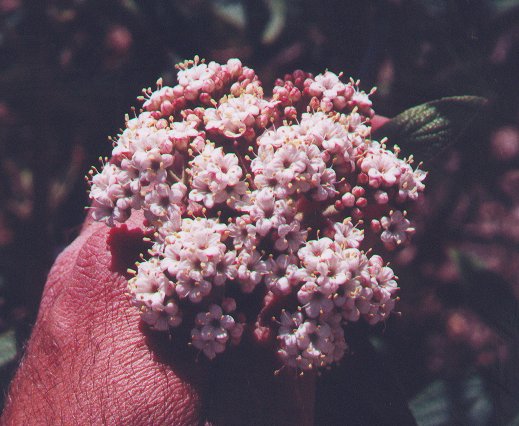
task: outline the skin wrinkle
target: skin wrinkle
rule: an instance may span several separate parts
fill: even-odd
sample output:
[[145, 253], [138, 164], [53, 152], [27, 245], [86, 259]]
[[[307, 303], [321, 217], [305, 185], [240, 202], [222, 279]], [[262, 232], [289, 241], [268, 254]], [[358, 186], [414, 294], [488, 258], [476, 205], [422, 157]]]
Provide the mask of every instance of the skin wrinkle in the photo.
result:
[[[119, 367], [120, 374], [116, 374], [112, 373], [114, 377], [115, 382], [120, 383], [124, 383], [125, 376], [124, 375], [124, 365]], [[88, 268], [91, 257], [86, 255], [80, 258], [84, 260], [78, 263], [78, 268]], [[97, 241], [93, 240], [98, 236], [94, 234], [89, 240], [89, 244], [92, 240], [93, 245], [91, 243], [88, 247], [96, 250]], [[110, 298], [115, 297], [108, 290], [105, 297]], [[119, 323], [117, 318], [111, 318], [115, 321], [110, 321], [111, 324], [117, 324]], [[108, 309], [107, 311], [113, 314], [116, 312], [120, 312], [118, 310]], [[144, 373], [143, 371], [138, 373], [138, 377], [143, 377]], [[151, 398], [149, 396], [144, 402], [144, 404], [153, 402], [151, 401], [146, 401]], [[144, 392], [144, 395], [150, 395], [150, 392]], [[111, 277], [106, 277], [107, 280], [111, 279]], [[114, 349], [117, 350], [116, 344], [111, 346], [116, 346]], [[131, 360], [132, 364], [135, 363]], [[125, 342], [126, 345], [129, 342]], [[106, 262], [103, 263], [106, 264]]]
[[[31, 363], [41, 366], [47, 357], [52, 357], [69, 366], [70, 375], [73, 379], [72, 388], [55, 383], [63, 399], [62, 403], [66, 406], [69, 398], [71, 406], [85, 410], [80, 424], [99, 424], [94, 420], [127, 424], [147, 424], [150, 419], [170, 423], [176, 416], [178, 424], [193, 424], [197, 409], [189, 408], [192, 403], [197, 407], [199, 398], [196, 392], [183, 392], [178, 395], [183, 399], [172, 398], [169, 403], [174, 409], [166, 410], [165, 396], [173, 385], [181, 389], [192, 386], [179, 379], [171, 381], [172, 370], [158, 369], [138, 329], [138, 314], [127, 305], [126, 278], [109, 271], [106, 241], [107, 231], [95, 223], [60, 256], [49, 278], [50, 285], [46, 289], [38, 324], [28, 349], [35, 354]], [[56, 424], [77, 420], [75, 410], [65, 410], [60, 414], [56, 409], [63, 408], [53, 399], [40, 395], [38, 402], [43, 404], [47, 419]], [[39, 367], [24, 370], [35, 378], [41, 394], [47, 394], [48, 383], [54, 374], [51, 366], [43, 370]], [[140, 394], [130, 400], [124, 389], [142, 389]], [[160, 409], [161, 413], [152, 414], [151, 408], [160, 400], [164, 401]], [[114, 350], [122, 363], [112, 363]], [[74, 359], [75, 354], [88, 354], [87, 358]], [[100, 282], [107, 283], [99, 292], [99, 286], [91, 285]], [[102, 270], [94, 278], [88, 271]], [[95, 413], [92, 407], [101, 408], [104, 404], [104, 409]], [[127, 364], [133, 365], [132, 369], [124, 371]], [[92, 404], [95, 392], [98, 399]], [[63, 280], [64, 274], [68, 275], [69, 279]], [[92, 380], [85, 381], [89, 374]], [[36, 345], [39, 351], [32, 350]], [[111, 303], [115, 300], [115, 309]], [[183, 397], [189, 394], [189, 400]], [[104, 402], [111, 399], [110, 404]], [[74, 261], [70, 262], [70, 255]]]
[[[125, 278], [107, 268], [99, 268], [98, 260], [108, 261], [106, 242], [107, 231], [103, 224], [93, 222], [89, 215], [80, 235], [57, 259], [45, 287], [39, 314], [27, 351], [11, 387], [4, 416], [0, 421], [1, 425], [62, 424], [99, 424], [99, 422], [121, 424], [148, 424], [147, 420], [163, 419], [163, 424], [201, 424], [207, 418], [206, 424], [213, 424], [213, 418], [219, 418], [223, 424], [230, 424], [229, 419], [239, 423], [232, 406], [234, 399], [226, 401], [227, 413], [221, 413], [222, 406], [212, 407], [217, 413], [207, 411], [211, 408], [201, 406], [204, 393], [219, 401], [218, 387], [214, 387], [208, 392], [201, 386], [202, 378], [193, 378], [194, 370], [205, 372], [199, 365], [190, 365], [190, 374], [185, 370], [187, 364], [178, 364], [174, 357], [162, 357], [148, 347], [149, 341], [143, 337], [138, 326], [138, 314], [129, 307]], [[258, 366], [248, 360], [239, 367], [227, 362], [219, 363], [222, 370], [234, 373], [237, 386], [233, 391], [239, 395], [244, 382], [252, 389], [258, 376]], [[88, 341], [89, 335], [82, 335], [83, 341], [76, 340], [77, 352], [71, 351], [72, 346], [63, 343], [72, 335], [79, 336], [85, 321], [93, 323], [91, 330], [94, 336], [97, 332], [112, 336], [103, 341], [113, 352], [103, 350], [102, 339], [98, 345]], [[277, 395], [278, 405], [293, 393], [295, 384], [291, 380], [279, 389], [271, 385], [280, 381], [267, 379], [266, 403], [275, 399], [271, 394]], [[83, 311], [96, 312], [85, 300], [86, 295], [92, 293], [94, 300], [100, 296], [108, 297], [104, 304], [106, 317], [90, 317]], [[84, 246], [100, 240], [104, 245], [91, 249], [91, 263], [82, 266], [88, 269], [82, 274], [76, 271]], [[78, 391], [71, 393], [72, 383], [62, 383], [72, 378], [63, 373], [65, 364], [69, 369], [76, 365], [85, 366], [80, 378], [74, 377]], [[97, 407], [99, 403], [104, 407], [95, 420], [92, 412], [78, 413], [77, 406], [72, 403], [72, 395], [88, 407]], [[145, 407], [139, 405], [143, 389], [151, 387], [159, 399], [152, 402], [153, 406]], [[283, 416], [270, 413], [280, 407], [269, 405], [266, 414], [279, 421], [292, 418], [298, 425], [297, 414], [284, 411]], [[123, 371], [124, 383], [116, 384], [109, 376], [117, 367]], [[90, 276], [90, 268], [97, 274], [103, 269], [104, 289], [99, 291], [99, 276]], [[104, 387], [111, 382], [116, 387], [117, 395], [110, 395]], [[143, 218], [131, 217], [128, 226], [138, 227]], [[222, 373], [218, 377], [213, 364], [211, 374], [213, 382], [226, 375]], [[97, 395], [88, 393], [81, 386], [88, 382]], [[71, 298], [70, 285], [76, 285], [76, 295]], [[125, 334], [140, 337], [136, 340], [120, 337]], [[110, 294], [109, 289], [118, 287], [120, 294]], [[105, 375], [101, 374], [103, 362], [107, 364]], [[112, 364], [112, 356], [120, 360], [118, 365]], [[128, 356], [132, 367], [125, 370]], [[119, 396], [124, 396], [128, 399], [122, 405]], [[372, 125], [373, 131], [377, 126], [375, 116]], [[235, 373], [238, 368], [242, 368], [242, 375]], [[68, 304], [77, 308], [70, 312]], [[227, 388], [226, 396], [233, 397]], [[114, 305], [110, 297], [118, 299]], [[81, 351], [82, 343], [88, 350]], [[161, 409], [156, 413], [157, 402]], [[75, 272], [75, 282], [71, 278]], [[127, 352], [121, 352], [126, 346]]]
[[[50, 387], [46, 386], [45, 380], [43, 380], [42, 373], [40, 370], [33, 368], [32, 361], [31, 363], [28, 359], [25, 364], [28, 366], [29, 374], [35, 379], [33, 384], [36, 385], [28, 388], [31, 393], [36, 390], [37, 390], [42, 398], [43, 406], [38, 406], [38, 410], [39, 410], [43, 413], [49, 413], [45, 410], [49, 410], [51, 415], [57, 418], [56, 414], [56, 410], [58, 407], [53, 404], [49, 396], [52, 392], [53, 388], [57, 387], [59, 383], [58, 382]], [[24, 419], [27, 421], [30, 419], [28, 417]], [[24, 411], [24, 418], [26, 413]], [[25, 386], [24, 389], [25, 392]]]
[[[257, 354], [255, 348], [239, 353], [238, 357], [223, 358], [214, 363], [193, 361], [193, 353], [177, 346], [169, 336], [151, 332], [142, 327], [138, 313], [128, 302], [127, 277], [110, 269], [112, 253], [107, 245], [109, 232], [105, 225], [94, 223], [84, 228], [83, 234], [64, 252], [49, 276], [50, 288], [45, 289], [44, 302], [28, 348], [30, 366], [22, 365], [12, 386], [9, 406], [31, 406], [31, 413], [14, 409], [10, 424], [42, 424], [34, 420], [44, 418], [51, 424], [123, 424], [127, 425], [158, 424], [188, 425], [207, 424], [248, 424], [248, 415], [254, 413], [258, 424], [278, 424], [284, 422], [304, 424], [290, 401], [295, 386], [300, 386], [299, 382], [273, 377], [274, 366]], [[213, 404], [207, 404], [209, 394], [216, 398]], [[29, 390], [35, 386], [39, 387], [38, 396]], [[230, 372], [232, 381], [226, 381]], [[7, 406], [7, 419], [10, 410]]]

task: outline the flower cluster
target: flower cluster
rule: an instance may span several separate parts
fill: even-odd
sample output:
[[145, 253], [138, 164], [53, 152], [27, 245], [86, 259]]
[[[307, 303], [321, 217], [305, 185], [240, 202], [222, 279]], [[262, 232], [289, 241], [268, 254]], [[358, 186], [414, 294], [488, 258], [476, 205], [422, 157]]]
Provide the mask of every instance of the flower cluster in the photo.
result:
[[[374, 250], [392, 250], [407, 243], [414, 230], [405, 210], [424, 190], [424, 172], [412, 166], [412, 159], [399, 159], [397, 146], [392, 150], [384, 143], [371, 140], [372, 102], [355, 81], [342, 82], [341, 76], [328, 71], [315, 77], [299, 70], [276, 81], [272, 98], [264, 98], [262, 86], [254, 71], [233, 58], [223, 65], [195, 60], [178, 65], [178, 84], [145, 91], [143, 111], [134, 119], [127, 119], [125, 130], [115, 139], [112, 157], [101, 170], [91, 172], [92, 217], [111, 226], [126, 221], [133, 210], [141, 209], [154, 236], [149, 256], [139, 264], [129, 286], [135, 305], [142, 311], [142, 319], [156, 331], [189, 326], [192, 345], [211, 359], [240, 340], [244, 331], [253, 334], [255, 326], [269, 329], [275, 337], [278, 355], [285, 365], [302, 371], [327, 366], [341, 359], [347, 349], [343, 328], [348, 323], [363, 320], [373, 325], [386, 320], [394, 308], [398, 287], [393, 271]], [[267, 307], [276, 306], [273, 317], [260, 317]]]

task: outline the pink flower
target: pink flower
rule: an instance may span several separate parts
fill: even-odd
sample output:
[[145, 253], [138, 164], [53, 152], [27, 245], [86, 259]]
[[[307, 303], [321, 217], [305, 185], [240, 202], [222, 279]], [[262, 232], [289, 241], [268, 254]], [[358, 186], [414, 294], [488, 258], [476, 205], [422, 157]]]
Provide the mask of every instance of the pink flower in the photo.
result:
[[283, 251], [288, 249], [289, 252], [295, 252], [299, 249], [306, 239], [307, 231], [300, 229], [300, 221], [295, 220], [288, 224], [282, 224], [278, 227], [277, 231], [278, 237], [275, 242], [275, 248], [279, 251]]
[[271, 258], [267, 260], [266, 265], [267, 272], [265, 276], [265, 281], [267, 288], [275, 294], [282, 295], [289, 295], [295, 287], [308, 278], [306, 271], [297, 266], [297, 258], [293, 255], [282, 254], [275, 259]]
[[369, 178], [369, 185], [375, 188], [379, 188], [381, 186], [392, 186], [397, 182], [402, 172], [400, 165], [400, 160], [393, 154], [380, 148], [370, 148], [363, 159], [360, 160], [360, 169], [367, 174]]
[[409, 220], [405, 218], [405, 214], [398, 210], [390, 212], [389, 217], [385, 216], [381, 218], [380, 222], [382, 227], [384, 230], [380, 237], [386, 248], [391, 250], [405, 243], [415, 231]]
[[[393, 272], [378, 254], [371, 254], [373, 237], [379, 235], [387, 250], [407, 244], [414, 229], [400, 208], [418, 199], [423, 192], [425, 172], [411, 167], [412, 159], [398, 159], [398, 151], [371, 139], [372, 94], [361, 91], [358, 83], [328, 71], [314, 77], [299, 70], [275, 82], [274, 96], [265, 98], [261, 82], [254, 71], [232, 58], [224, 65], [195, 58], [178, 65], [178, 84], [170, 88], [157, 81], [157, 90], [144, 90], [144, 111], [131, 120], [127, 116], [125, 129], [115, 138], [112, 159], [91, 172], [91, 216], [112, 226], [127, 220], [135, 210], [142, 210], [152, 247], [144, 256], [128, 286], [134, 304], [140, 311], [142, 320], [152, 328], [165, 331], [181, 325], [191, 331], [191, 345], [212, 359], [230, 344], [239, 344], [244, 330], [270, 328], [278, 337], [277, 352], [284, 365], [302, 371], [325, 367], [341, 360], [347, 349], [343, 328], [347, 322], [364, 321], [373, 325], [388, 318], [396, 305], [398, 286]], [[266, 322], [260, 317], [274, 309], [279, 322]]]
[[191, 337], [193, 346], [202, 351], [209, 359], [213, 359], [217, 354], [224, 351], [230, 338], [236, 341], [241, 337], [242, 327], [236, 323], [232, 316], [228, 315], [224, 315], [220, 306], [213, 304], [209, 308], [209, 312], [202, 312], [197, 315], [195, 321], [196, 327], [191, 330]]

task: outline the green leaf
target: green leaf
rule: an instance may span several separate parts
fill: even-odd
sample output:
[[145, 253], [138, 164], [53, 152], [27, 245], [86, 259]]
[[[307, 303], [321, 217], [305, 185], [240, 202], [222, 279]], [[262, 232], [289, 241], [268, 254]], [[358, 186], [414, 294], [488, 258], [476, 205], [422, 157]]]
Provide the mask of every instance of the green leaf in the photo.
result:
[[429, 385], [412, 400], [409, 405], [419, 426], [437, 426], [457, 424], [488, 425], [493, 413], [493, 404], [482, 377], [475, 375], [465, 378], [458, 378], [454, 380], [436, 380]]
[[418, 425], [423, 426], [436, 426], [449, 424], [451, 408], [451, 402], [448, 396], [447, 387], [444, 381], [438, 380], [429, 385], [410, 402], [409, 406], [416, 419]]
[[519, 337], [519, 304], [513, 292], [510, 284], [500, 275], [483, 267], [481, 263], [459, 251], [453, 251], [451, 254], [458, 266], [463, 281], [465, 293], [465, 302], [467, 306], [476, 312], [484, 319], [487, 324], [493, 328], [503, 337], [511, 341], [518, 341]]
[[15, 359], [17, 354], [16, 339], [15, 335], [14, 330], [10, 330], [1, 334], [0, 335], [0, 368], [9, 363]]
[[433, 158], [449, 145], [455, 143], [469, 127], [482, 111], [487, 102], [485, 98], [470, 96], [457, 96], [444, 98], [426, 103], [407, 110], [398, 115], [379, 128], [373, 136], [377, 139], [388, 137], [390, 143], [398, 145], [405, 156], [412, 155], [419, 161], [427, 161]]

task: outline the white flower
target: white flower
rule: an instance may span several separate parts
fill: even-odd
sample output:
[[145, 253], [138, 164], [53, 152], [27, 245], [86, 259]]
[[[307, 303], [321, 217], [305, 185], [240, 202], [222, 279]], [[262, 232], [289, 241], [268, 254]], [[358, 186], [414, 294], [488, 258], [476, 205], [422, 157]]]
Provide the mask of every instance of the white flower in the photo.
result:
[[237, 278], [241, 286], [242, 291], [245, 293], [251, 293], [261, 281], [267, 273], [267, 269], [265, 261], [261, 260], [261, 256], [259, 252], [255, 250], [250, 251], [248, 250], [242, 250], [237, 258], [238, 264], [238, 269]]
[[147, 193], [144, 198], [143, 207], [146, 217], [152, 222], [155, 218], [166, 220], [171, 219], [177, 224], [179, 220], [184, 208], [182, 204], [183, 199], [187, 190], [186, 186], [181, 183], [170, 185], [163, 183], [157, 185], [154, 189]]
[[174, 302], [170, 301], [159, 309], [146, 309], [141, 315], [141, 319], [151, 327], [152, 329], [160, 331], [165, 331], [172, 327], [178, 327], [182, 322], [182, 318], [181, 313], [177, 305]]
[[256, 227], [252, 222], [251, 217], [247, 215], [243, 215], [237, 217], [233, 223], [229, 224], [228, 230], [229, 234], [233, 241], [234, 245], [237, 249], [245, 248], [250, 249], [254, 249], [259, 241], [257, 235], [257, 231]]
[[203, 298], [209, 294], [212, 288], [212, 286], [210, 282], [206, 280], [196, 280], [188, 276], [186, 276], [179, 279], [175, 287], [176, 294], [182, 299], [187, 298], [193, 303], [197, 303], [201, 302]]
[[136, 276], [129, 281], [129, 289], [133, 297], [134, 304], [138, 306], [144, 306], [148, 308], [161, 310], [164, 306], [165, 298], [173, 294], [173, 285], [164, 274], [158, 261], [154, 257], [149, 261], [143, 262], [139, 264]]

